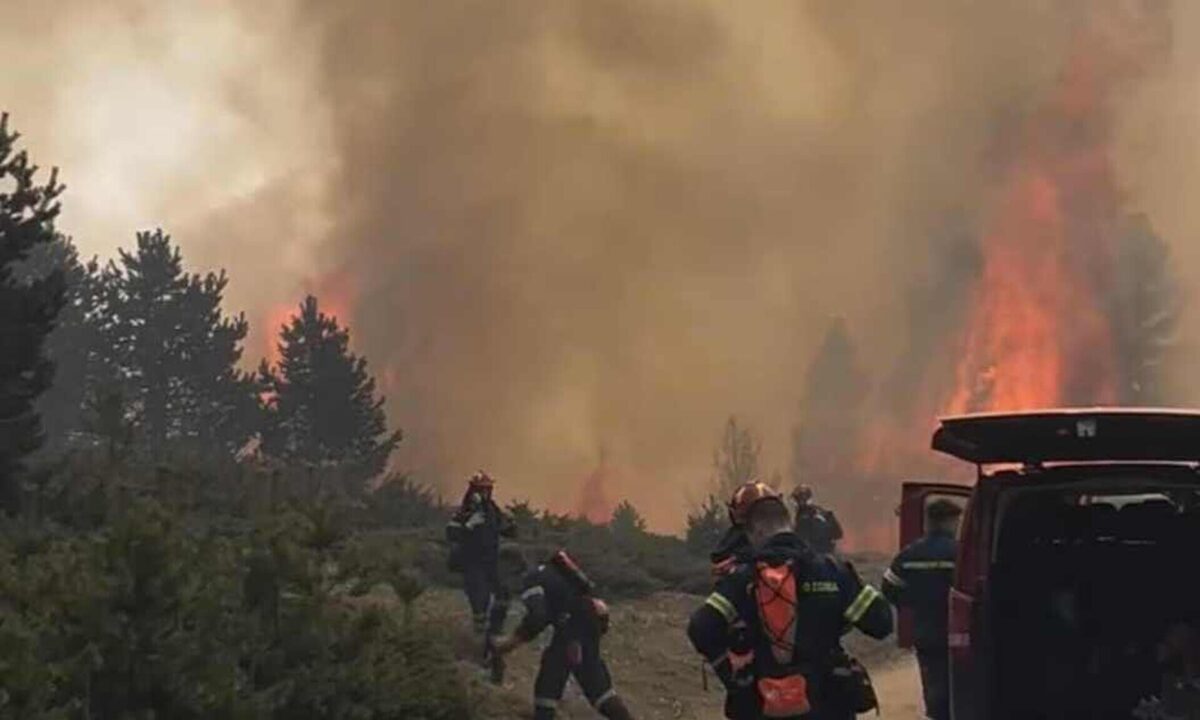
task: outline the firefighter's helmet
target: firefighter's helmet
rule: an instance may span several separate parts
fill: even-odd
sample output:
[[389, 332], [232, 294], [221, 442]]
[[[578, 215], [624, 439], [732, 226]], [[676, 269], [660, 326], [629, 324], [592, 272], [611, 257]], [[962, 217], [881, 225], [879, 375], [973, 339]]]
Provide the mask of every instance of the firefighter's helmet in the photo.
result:
[[735, 525], [745, 525], [750, 515], [751, 509], [759, 502], [765, 500], [773, 500], [782, 502], [782, 498], [779, 492], [764, 482], [747, 482], [735, 491], [729, 503], [730, 517]]
[[494, 479], [483, 470], [479, 470], [470, 477], [469, 484], [472, 488], [492, 488], [495, 483]]

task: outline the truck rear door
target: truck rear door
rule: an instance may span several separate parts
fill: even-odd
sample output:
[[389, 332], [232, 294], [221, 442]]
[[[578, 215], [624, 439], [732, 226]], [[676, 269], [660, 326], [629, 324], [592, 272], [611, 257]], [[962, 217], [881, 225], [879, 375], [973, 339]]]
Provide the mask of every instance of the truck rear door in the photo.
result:
[[[903, 548], [919, 539], [925, 532], [926, 508], [934, 501], [946, 499], [964, 507], [972, 492], [970, 486], [935, 482], [906, 482], [902, 484], [901, 501], [898, 511], [899, 519], [899, 548]], [[913, 644], [913, 622], [910, 609], [900, 609], [898, 616], [897, 639], [899, 646], [903, 648], [911, 648]]]

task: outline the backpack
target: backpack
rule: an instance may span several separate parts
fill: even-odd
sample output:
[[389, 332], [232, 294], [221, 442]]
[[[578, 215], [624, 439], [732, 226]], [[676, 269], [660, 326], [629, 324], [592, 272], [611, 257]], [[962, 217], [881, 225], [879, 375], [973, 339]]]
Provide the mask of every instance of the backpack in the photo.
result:
[[755, 565], [753, 593], [757, 607], [759, 620], [765, 635], [770, 644], [773, 657], [780, 666], [792, 665], [795, 648], [796, 620], [798, 599], [796, 578], [792, 560], [775, 566], [760, 560]]
[[793, 667], [797, 621], [798, 591], [793, 560], [775, 566], [761, 560], [755, 564], [753, 591], [760, 624], [770, 646], [772, 656], [778, 666], [787, 670], [778, 677], [765, 676], [758, 678], [757, 685], [763, 703], [762, 715], [769, 718], [784, 718], [807, 713], [811, 708], [808, 697], [807, 678]]
[[579, 597], [580, 605], [592, 623], [598, 634], [602, 636], [606, 634], [609, 628], [610, 618], [608, 606], [603, 600], [594, 596], [595, 585], [572, 558], [563, 550], [559, 550], [552, 557], [550, 563], [568, 582]]

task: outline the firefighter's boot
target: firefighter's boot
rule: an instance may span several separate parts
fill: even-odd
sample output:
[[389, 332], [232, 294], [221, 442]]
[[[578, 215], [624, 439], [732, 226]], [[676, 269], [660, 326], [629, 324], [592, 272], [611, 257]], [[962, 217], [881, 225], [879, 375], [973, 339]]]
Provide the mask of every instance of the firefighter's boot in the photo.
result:
[[609, 720], [634, 720], [632, 715], [621, 697], [614, 695], [603, 702], [599, 704], [598, 710], [603, 716]]
[[489, 605], [487, 621], [485, 630], [484, 657], [485, 666], [489, 669], [491, 682], [495, 684], [502, 684], [505, 673], [505, 664], [502, 656], [494, 652], [493, 647], [495, 639], [503, 633], [504, 627], [508, 612], [508, 601], [494, 594]]

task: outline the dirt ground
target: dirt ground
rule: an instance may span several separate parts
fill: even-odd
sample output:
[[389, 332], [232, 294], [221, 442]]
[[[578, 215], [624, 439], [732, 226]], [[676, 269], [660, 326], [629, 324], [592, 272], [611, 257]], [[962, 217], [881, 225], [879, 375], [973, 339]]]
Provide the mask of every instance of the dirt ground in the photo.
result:
[[[723, 696], [718, 682], [710, 676], [705, 691], [700, 662], [688, 642], [684, 631], [689, 614], [703, 599], [694, 596], [662, 592], [646, 599], [614, 606], [612, 630], [605, 640], [604, 652], [617, 687], [637, 717], [644, 720], [689, 719], [720, 720]], [[509, 658], [509, 671], [502, 687], [487, 684], [484, 671], [469, 659], [477, 652], [469, 633], [466, 605], [462, 594], [444, 590], [428, 591], [417, 603], [417, 617], [424, 621], [449, 622], [465, 630], [457, 636], [460, 664], [484, 717], [490, 720], [529, 719], [532, 700], [532, 685], [539, 649], [537, 645], [522, 648]], [[913, 720], [921, 717], [919, 680], [914, 660], [896, 649], [892, 640], [879, 643], [856, 637], [848, 648], [868, 665], [881, 700], [882, 718], [889, 720]], [[597, 717], [573, 685], [569, 685], [558, 717], [574, 719]]]

